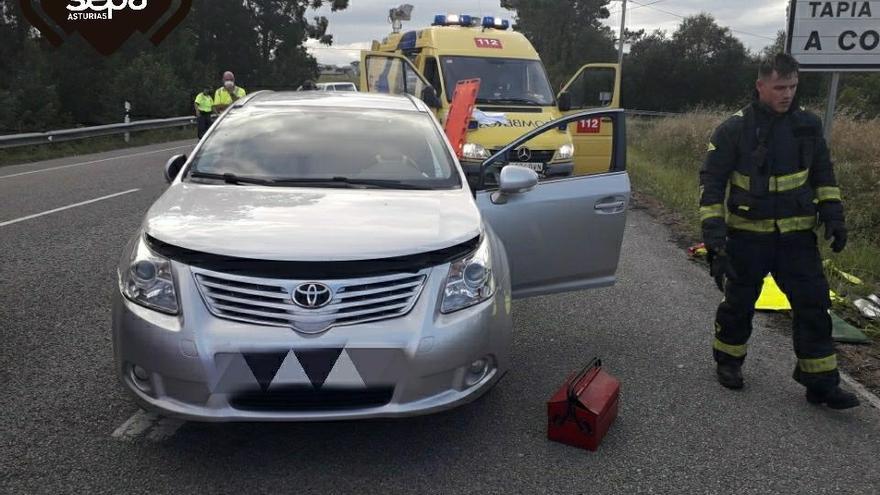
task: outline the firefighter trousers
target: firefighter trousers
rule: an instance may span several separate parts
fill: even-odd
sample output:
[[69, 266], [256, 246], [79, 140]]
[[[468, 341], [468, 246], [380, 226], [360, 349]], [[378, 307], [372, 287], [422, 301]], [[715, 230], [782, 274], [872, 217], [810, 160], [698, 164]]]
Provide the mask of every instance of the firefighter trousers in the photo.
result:
[[747, 343], [752, 332], [752, 322], [755, 304], [761, 292], [764, 278], [769, 272], [790, 301], [793, 313], [793, 341], [795, 354], [798, 360], [794, 373], [794, 379], [808, 388], [821, 392], [834, 387], [839, 383], [837, 364], [832, 338], [832, 324], [828, 311], [831, 306], [828, 283], [825, 277], [815, 235], [811, 230], [782, 234], [731, 233], [727, 243], [727, 252], [736, 276], [727, 279], [724, 299], [717, 310], [713, 348], [716, 362], [743, 361], [747, 353]]

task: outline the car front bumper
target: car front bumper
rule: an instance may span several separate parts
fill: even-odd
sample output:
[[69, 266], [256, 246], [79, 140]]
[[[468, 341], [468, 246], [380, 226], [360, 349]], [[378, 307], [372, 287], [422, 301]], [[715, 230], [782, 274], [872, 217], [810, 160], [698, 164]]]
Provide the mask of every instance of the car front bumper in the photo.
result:
[[[177, 317], [159, 313], [129, 301], [116, 291], [113, 304], [113, 338], [116, 367], [123, 383], [142, 406], [166, 415], [201, 421], [315, 421], [412, 416], [440, 411], [472, 401], [490, 389], [507, 370], [511, 327], [509, 283], [500, 282], [495, 296], [480, 304], [445, 316], [437, 311], [449, 265], [433, 267], [414, 307], [405, 317], [332, 328], [318, 335], [302, 335], [286, 327], [266, 326], [221, 319], [208, 312], [189, 267], [174, 262], [181, 313]], [[490, 361], [485, 374], [468, 371], [472, 363], [482, 358]]]

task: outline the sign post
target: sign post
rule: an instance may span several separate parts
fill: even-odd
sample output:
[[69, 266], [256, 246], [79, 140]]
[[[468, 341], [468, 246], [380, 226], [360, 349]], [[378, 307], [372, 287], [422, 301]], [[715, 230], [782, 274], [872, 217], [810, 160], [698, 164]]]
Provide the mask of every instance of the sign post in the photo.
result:
[[797, 59], [803, 72], [832, 72], [824, 123], [826, 139], [830, 137], [841, 71], [880, 71], [880, 0], [844, 1], [790, 0], [788, 11], [788, 29], [786, 35], [786, 51]]
[[840, 73], [835, 71], [832, 74], [831, 80], [829, 84], [829, 88], [824, 121], [824, 135], [827, 143], [830, 143], [833, 123], [833, 118], [836, 106], [836, 102], [838, 91]]

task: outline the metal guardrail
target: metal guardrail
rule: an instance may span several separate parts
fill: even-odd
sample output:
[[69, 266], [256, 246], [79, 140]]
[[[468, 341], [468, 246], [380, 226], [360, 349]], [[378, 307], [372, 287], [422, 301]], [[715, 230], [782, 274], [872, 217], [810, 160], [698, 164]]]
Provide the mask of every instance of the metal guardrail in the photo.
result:
[[[185, 116], [165, 119], [156, 119], [137, 121], [129, 123], [122, 123], [62, 130], [51, 131], [40, 133], [30, 133], [10, 135], [0, 135], [0, 149], [11, 148], [32, 145], [48, 144], [94, 137], [165, 128], [196, 125], [196, 117]], [[643, 117], [668, 117], [680, 115], [676, 113], [641, 110], [625, 110], [628, 115]]]
[[655, 111], [639, 110], [630, 110], [626, 110], [627, 115], [642, 117], [673, 117], [681, 115], [680, 113], [664, 112]]
[[32, 145], [47, 144], [73, 140], [132, 132], [165, 128], [187, 126], [196, 124], [196, 117], [192, 116], [163, 119], [154, 119], [131, 122], [53, 131], [41, 133], [31, 133], [0, 136], [0, 149]]

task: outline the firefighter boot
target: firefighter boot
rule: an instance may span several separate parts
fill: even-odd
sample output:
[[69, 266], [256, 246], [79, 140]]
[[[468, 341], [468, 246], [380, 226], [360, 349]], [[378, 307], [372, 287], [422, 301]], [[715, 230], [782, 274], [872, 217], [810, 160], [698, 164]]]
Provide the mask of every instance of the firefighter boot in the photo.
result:
[[829, 408], [841, 410], [856, 407], [861, 404], [855, 394], [844, 390], [838, 386], [835, 387], [826, 392], [821, 392], [814, 389], [807, 389], [806, 395], [806, 399], [809, 403], [816, 404], [826, 404]]
[[741, 363], [733, 361], [734, 362], [725, 362], [717, 364], [717, 375], [719, 383], [723, 386], [730, 389], [742, 389], [744, 384], [741, 368]]

